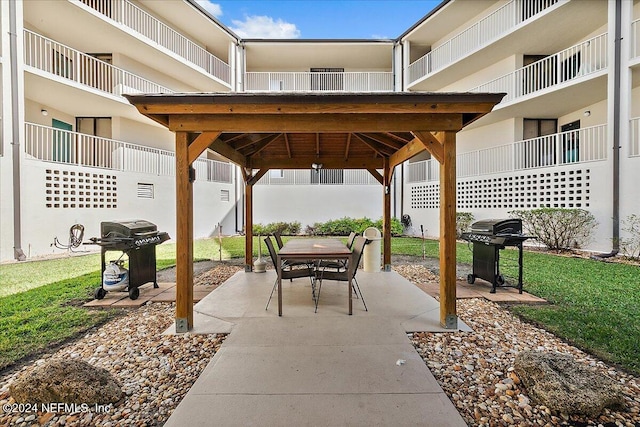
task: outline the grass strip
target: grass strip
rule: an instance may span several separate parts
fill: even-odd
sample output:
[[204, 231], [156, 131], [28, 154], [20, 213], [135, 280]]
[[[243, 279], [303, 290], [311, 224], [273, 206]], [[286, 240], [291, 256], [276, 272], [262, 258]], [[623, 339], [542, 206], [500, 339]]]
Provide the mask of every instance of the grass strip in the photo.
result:
[[0, 298], [0, 370], [5, 368], [25, 357], [49, 350], [54, 346], [78, 335], [116, 315], [116, 310], [90, 310], [77, 306], [93, 298], [93, 292], [100, 279], [100, 275], [96, 272], [71, 279], [67, 279], [19, 293]]

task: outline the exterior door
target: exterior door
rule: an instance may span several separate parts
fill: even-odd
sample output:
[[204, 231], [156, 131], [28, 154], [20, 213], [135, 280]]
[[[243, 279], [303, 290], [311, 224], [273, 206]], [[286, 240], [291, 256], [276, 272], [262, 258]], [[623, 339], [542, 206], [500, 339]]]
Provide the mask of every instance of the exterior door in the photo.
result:
[[52, 119], [52, 127], [54, 128], [53, 135], [53, 145], [52, 160], [57, 162], [66, 163], [70, 163], [72, 159], [72, 138], [70, 133], [65, 131], [72, 131], [72, 125], [56, 119]]

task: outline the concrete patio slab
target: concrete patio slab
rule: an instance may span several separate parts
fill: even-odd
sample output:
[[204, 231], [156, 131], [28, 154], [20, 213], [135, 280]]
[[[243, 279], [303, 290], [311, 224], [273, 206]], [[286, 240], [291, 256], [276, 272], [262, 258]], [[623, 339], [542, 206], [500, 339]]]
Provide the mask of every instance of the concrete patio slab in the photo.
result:
[[354, 314], [348, 316], [348, 289], [345, 283], [324, 281], [317, 314], [311, 296], [311, 284], [305, 278], [283, 283], [283, 317], [277, 315], [277, 300], [273, 299], [267, 311], [265, 307], [275, 279], [275, 271], [263, 274], [238, 272], [195, 306], [194, 333], [232, 331], [229, 336], [169, 419], [165, 426], [252, 426], [312, 425], [333, 426], [393, 426], [416, 425], [465, 426], [463, 420], [408, 339], [406, 331], [446, 331], [439, 326], [439, 303], [395, 272], [371, 273], [358, 272], [358, 280], [370, 311], [365, 311], [361, 300], [354, 300]]
[[[181, 427], [184, 420], [188, 420], [188, 426], [201, 427], [216, 425], [235, 427], [255, 426], [270, 427], [287, 425], [300, 427], [315, 426], [416, 426], [463, 427], [467, 425], [457, 413], [451, 411], [451, 404], [447, 396], [441, 393], [425, 394], [327, 394], [320, 396], [307, 394], [265, 395], [190, 395], [189, 405], [179, 405], [165, 425], [167, 427]], [[225, 409], [218, 412], [200, 410], [207, 407]]]

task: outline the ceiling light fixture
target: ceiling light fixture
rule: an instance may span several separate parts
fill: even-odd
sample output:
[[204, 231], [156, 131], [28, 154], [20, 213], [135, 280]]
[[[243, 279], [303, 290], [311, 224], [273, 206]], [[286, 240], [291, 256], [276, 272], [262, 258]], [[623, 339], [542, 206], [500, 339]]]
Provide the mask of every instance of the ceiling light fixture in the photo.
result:
[[319, 172], [320, 169], [322, 169], [323, 165], [322, 163], [313, 163], [311, 166], [314, 171]]
[[585, 110], [587, 111], [584, 111], [583, 115], [586, 117], [589, 117], [591, 115], [591, 111], [589, 110]]
[[44, 109], [41, 109], [41, 114], [44, 116], [48, 116], [49, 112], [48, 114], [48, 110]]

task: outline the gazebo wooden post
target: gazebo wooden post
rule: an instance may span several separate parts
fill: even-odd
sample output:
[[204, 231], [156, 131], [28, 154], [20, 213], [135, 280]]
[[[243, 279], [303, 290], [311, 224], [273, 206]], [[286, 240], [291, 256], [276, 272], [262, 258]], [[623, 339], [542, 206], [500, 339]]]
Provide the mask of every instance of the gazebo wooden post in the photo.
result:
[[391, 179], [393, 170], [390, 166], [389, 159], [385, 157], [384, 161], [383, 174], [384, 172], [383, 181], [383, 232], [382, 230], [383, 237], [383, 265], [384, 271], [391, 271], [391, 184]]
[[176, 233], [176, 303], [175, 325], [177, 333], [187, 332], [193, 328], [193, 190], [191, 166], [189, 159], [189, 134], [185, 132], [176, 132], [176, 214], [177, 218]]
[[443, 147], [443, 159], [440, 166], [440, 324], [447, 329], [457, 329], [456, 296], [456, 206], [456, 132], [450, 132], [439, 133], [436, 137]]

